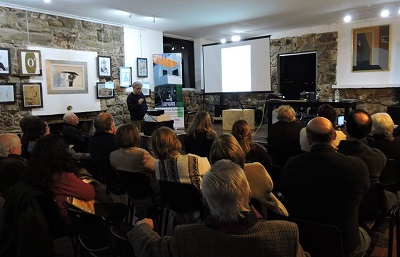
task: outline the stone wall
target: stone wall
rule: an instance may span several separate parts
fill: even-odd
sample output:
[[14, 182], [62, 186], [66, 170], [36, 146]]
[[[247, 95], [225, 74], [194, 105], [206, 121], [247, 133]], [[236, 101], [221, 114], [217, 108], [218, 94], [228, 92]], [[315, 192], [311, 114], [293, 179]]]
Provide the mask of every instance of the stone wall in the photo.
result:
[[[19, 77], [19, 70], [17, 58], [17, 49], [25, 49], [27, 44], [52, 48], [71, 49], [85, 51], [96, 51], [101, 55], [112, 56], [112, 77], [118, 88], [118, 66], [124, 66], [124, 52], [123, 31], [122, 27], [113, 26], [73, 19], [10, 8], [0, 7], [0, 47], [10, 48], [11, 62], [11, 77], [0, 77], [0, 82], [17, 83], [17, 102], [14, 104], [0, 104], [0, 133], [5, 132], [20, 132], [19, 121], [23, 116], [32, 113], [29, 109], [23, 111], [21, 107], [20, 82], [27, 82], [27, 78]], [[126, 105], [126, 100], [127, 94], [124, 89], [116, 89], [115, 92], [116, 97], [112, 99], [101, 99], [101, 110], [111, 113], [115, 118], [117, 124], [121, 124], [125, 121], [129, 121], [129, 116]], [[62, 122], [62, 115], [53, 115], [49, 116], [42, 116], [49, 124]], [[91, 121], [99, 112], [88, 112], [90, 113], [77, 114], [82, 121]], [[148, 99], [151, 105], [153, 99]]]

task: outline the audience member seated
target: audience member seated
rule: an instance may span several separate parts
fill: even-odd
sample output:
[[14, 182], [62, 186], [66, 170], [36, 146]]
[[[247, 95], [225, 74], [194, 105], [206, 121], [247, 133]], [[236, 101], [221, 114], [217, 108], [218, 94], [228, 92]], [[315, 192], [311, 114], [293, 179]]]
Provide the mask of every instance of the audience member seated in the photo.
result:
[[26, 165], [26, 160], [21, 157], [22, 151], [22, 145], [20, 139], [16, 134], [10, 134], [12, 133], [8, 134], [1, 134], [0, 137], [0, 160], [5, 159], [15, 159], [15, 160], [20, 162], [24, 165]]
[[299, 141], [299, 137], [300, 131], [303, 127], [303, 125], [297, 122], [294, 109], [288, 105], [281, 105], [277, 110], [277, 117], [278, 121], [270, 126], [268, 133], [268, 142], [270, 153], [273, 159], [274, 164], [283, 166], [290, 157], [300, 154], [301, 150]]
[[[327, 104], [322, 104], [318, 109], [318, 113], [316, 114], [320, 117], [322, 117], [326, 118], [331, 121], [335, 129], [336, 134], [336, 138], [334, 142], [334, 147], [337, 147], [342, 140], [346, 140], [346, 134], [341, 131], [337, 126], [337, 113], [335, 109], [331, 105]], [[311, 147], [307, 139], [306, 130], [306, 128], [302, 128], [300, 132], [300, 140], [301, 150], [304, 151], [309, 152], [311, 148]]]
[[[364, 161], [368, 168], [369, 172], [369, 178], [371, 183], [377, 182], [379, 181], [379, 177], [386, 163], [386, 157], [379, 149], [368, 147], [366, 137], [371, 133], [372, 127], [372, 119], [368, 112], [361, 109], [355, 109], [349, 113], [348, 117], [347, 117], [345, 126], [348, 136], [347, 140], [341, 141], [338, 147], [338, 151], [343, 154], [360, 157]], [[386, 219], [386, 214], [383, 214], [380, 219], [376, 220], [370, 232], [373, 243], [378, 246], [385, 246], [386, 244], [385, 240], [381, 240], [384, 232], [388, 226], [388, 223]], [[399, 201], [394, 193], [385, 190], [386, 198], [386, 207], [388, 212], [393, 207], [399, 205]]]
[[27, 185], [24, 181], [26, 173], [26, 165], [13, 158], [5, 158], [0, 161], [0, 192], [5, 201], [4, 205], [1, 205], [0, 226], [0, 256], [54, 256], [53, 237], [52, 231], [49, 222], [46, 218], [38, 201], [39, 198], [46, 197], [37, 190]]
[[39, 139], [44, 136], [50, 134], [50, 130], [48, 124], [37, 116], [28, 116], [21, 119], [20, 124], [22, 132], [23, 132], [22, 137], [22, 155], [27, 159], [29, 159], [31, 153], [34, 146]]
[[289, 159], [283, 171], [282, 187], [285, 198], [285, 203], [291, 216], [297, 218], [319, 223], [333, 225], [340, 229], [342, 236], [344, 249], [346, 256], [360, 256], [367, 251], [370, 244], [370, 239], [365, 229], [359, 228], [358, 209], [364, 193], [366, 192], [370, 185], [367, 166], [360, 158], [344, 155], [337, 152], [334, 146], [335, 134], [334, 127], [328, 119], [321, 117], [316, 117], [309, 122], [306, 129], [308, 140], [311, 146], [311, 151]]
[[211, 146], [217, 133], [213, 130], [210, 115], [206, 112], [203, 111], [196, 114], [191, 124], [186, 132], [185, 143], [185, 149], [186, 153], [189, 153], [208, 158]]
[[309, 256], [299, 244], [299, 234], [296, 224], [285, 221], [259, 221], [248, 204], [251, 193], [248, 183], [242, 169], [237, 165], [227, 160], [223, 160], [214, 164], [210, 171], [205, 175], [202, 184], [202, 189], [205, 200], [210, 208], [211, 215], [206, 220], [204, 225], [196, 224], [177, 226], [173, 236], [160, 237], [153, 229], [153, 223], [151, 219], [145, 219], [138, 221], [136, 226], [128, 233], [128, 237], [134, 249], [136, 256], [147, 256], [151, 257], [162, 256], [189, 256], [194, 257], [217, 256], [279, 256], [292, 257]]
[[209, 157], [211, 164], [223, 159], [228, 159], [239, 165], [244, 171], [250, 186], [252, 197], [259, 201], [261, 205], [263, 218], [267, 218], [268, 212], [268, 208], [275, 212], [287, 216], [288, 212], [284, 206], [276, 197], [272, 192], [273, 186], [273, 181], [265, 168], [259, 162], [249, 163], [245, 163], [245, 156], [241, 147], [237, 141], [232, 135], [226, 134], [222, 134], [217, 136], [212, 146]]
[[252, 143], [251, 132], [251, 128], [245, 120], [238, 120], [233, 124], [232, 129], [232, 134], [236, 139], [239, 143], [245, 155], [245, 159], [247, 163], [258, 162], [262, 164], [266, 169], [272, 164], [272, 157], [268, 153], [265, 147], [257, 143]]
[[107, 190], [115, 194], [119, 194], [122, 193], [118, 187], [120, 183], [119, 179], [113, 170], [110, 163], [110, 153], [118, 149], [115, 138], [116, 129], [113, 116], [108, 113], [100, 113], [94, 120], [95, 134], [91, 138], [89, 145], [89, 150], [91, 158], [96, 164], [97, 170], [100, 176], [99, 180], [107, 186]]
[[140, 136], [138, 128], [132, 124], [128, 123], [121, 126], [117, 129], [116, 136], [116, 145], [120, 148], [110, 153], [110, 162], [112, 166], [115, 170], [119, 170], [133, 172], [137, 172], [141, 173], [146, 172], [150, 172], [154, 173], [156, 160], [145, 149], [140, 148]]
[[[123, 171], [137, 173], [149, 173], [154, 175], [156, 159], [150, 155], [149, 152], [139, 147], [140, 145], [140, 136], [138, 128], [130, 122], [121, 126], [117, 129], [116, 136], [116, 143], [119, 149], [110, 153], [110, 162], [113, 168], [117, 171]], [[151, 198], [145, 199], [131, 199], [135, 206], [135, 215], [139, 218], [144, 218], [148, 212], [149, 208], [153, 206], [153, 202]], [[149, 176], [150, 186], [151, 184], [154, 194], [160, 193], [160, 189], [158, 183], [154, 176]]]
[[87, 152], [87, 150], [85, 144], [85, 140], [83, 135], [80, 129], [77, 125], [79, 124], [79, 118], [74, 113], [71, 112], [67, 113], [63, 116], [64, 123], [61, 130], [61, 135], [67, 145], [71, 146], [72, 144], [72, 148], [76, 151], [74, 152], [82, 152], [80, 153]]
[[387, 159], [393, 159], [400, 160], [400, 137], [394, 137], [393, 134], [394, 127], [394, 123], [392, 119], [389, 114], [385, 113], [377, 113], [372, 116], [372, 132], [373, 140], [369, 141], [369, 146], [376, 148], [382, 151], [385, 155]]
[[180, 142], [173, 130], [167, 127], [161, 127], [154, 131], [151, 137], [151, 144], [152, 150], [157, 158], [155, 168], [156, 178], [159, 180], [165, 180], [175, 182], [191, 184], [195, 185], [199, 190], [203, 175], [209, 170], [210, 164], [207, 158], [198, 156], [193, 154], [188, 154], [184, 155], [180, 153], [182, 147]]
[[29, 183], [43, 192], [54, 197], [63, 217], [65, 222], [68, 223], [68, 214], [65, 206], [65, 202], [69, 196], [78, 198], [87, 201], [95, 199], [95, 191], [92, 185], [84, 182], [77, 177], [78, 171], [76, 160], [68, 153], [67, 148], [61, 137], [54, 135], [49, 135], [38, 140], [32, 152], [31, 157], [28, 163], [28, 179]]

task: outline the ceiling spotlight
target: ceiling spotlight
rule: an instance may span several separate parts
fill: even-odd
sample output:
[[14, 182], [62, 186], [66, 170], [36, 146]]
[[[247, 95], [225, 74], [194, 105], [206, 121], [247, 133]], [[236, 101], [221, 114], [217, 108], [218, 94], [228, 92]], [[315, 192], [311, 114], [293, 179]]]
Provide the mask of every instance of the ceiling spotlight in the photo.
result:
[[172, 47], [172, 51], [176, 50], [175, 49], [175, 47]]
[[398, 14], [400, 14], [400, 9], [399, 7]]
[[130, 12], [129, 19], [131, 19], [133, 14], [131, 13]]
[[227, 43], [226, 42], [226, 39], [224, 38], [219, 41], [223, 44]]
[[380, 14], [382, 18], [383, 17], [385, 18], [388, 17], [390, 13], [389, 10], [385, 9], [383, 10], [382, 10]]
[[233, 35], [231, 38], [232, 42], [237, 42], [241, 40], [240, 36], [236, 35]]
[[50, 3], [52, 1], [50, 0], [44, 0], [45, 3]]
[[347, 23], [351, 21], [352, 19], [353, 18], [349, 15], [346, 15], [343, 20], [344, 20], [345, 23]]

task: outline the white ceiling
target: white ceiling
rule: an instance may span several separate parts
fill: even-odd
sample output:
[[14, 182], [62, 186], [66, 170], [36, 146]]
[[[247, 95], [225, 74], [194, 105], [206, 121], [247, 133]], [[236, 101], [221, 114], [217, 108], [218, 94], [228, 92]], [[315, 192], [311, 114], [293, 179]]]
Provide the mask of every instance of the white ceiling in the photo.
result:
[[341, 22], [344, 15], [349, 12], [358, 15], [358, 19], [370, 19], [378, 16], [378, 10], [387, 5], [397, 12], [400, 5], [400, 1], [392, 2], [385, 0], [245, 0], [121, 0], [51, 0], [51, 4], [47, 4], [42, 0], [1, 0], [0, 5], [16, 8], [36, 11], [70, 17], [77, 17], [90, 20], [118, 25], [126, 25], [160, 31], [165, 34], [189, 39], [202, 38], [213, 40], [218, 40], [223, 37], [227, 37], [235, 33], [241, 34], [242, 38], [267, 35], [279, 31], [309, 26], [329, 24]]

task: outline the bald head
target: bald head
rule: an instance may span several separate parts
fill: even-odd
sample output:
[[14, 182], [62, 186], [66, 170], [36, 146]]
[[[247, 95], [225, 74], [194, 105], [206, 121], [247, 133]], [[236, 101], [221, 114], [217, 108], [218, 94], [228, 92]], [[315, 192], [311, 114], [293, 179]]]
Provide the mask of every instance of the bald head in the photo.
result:
[[372, 127], [372, 119], [368, 112], [364, 110], [360, 109], [356, 109], [352, 111], [351, 111], [348, 116], [346, 120], [346, 130], [350, 138], [361, 139], [367, 136], [371, 133]]
[[66, 113], [63, 117], [64, 122], [74, 125], [77, 125], [79, 122], [79, 118], [74, 113], [70, 112], [68, 113]]
[[322, 117], [317, 117], [313, 119], [308, 123], [306, 128], [307, 138], [310, 144], [310, 145], [321, 144], [332, 144], [333, 142], [336, 138], [336, 134], [334, 130], [334, 128], [331, 122], [331, 121], [326, 118]]
[[0, 137], [0, 157], [6, 157], [10, 154], [12, 154], [21, 155], [22, 151], [21, 146], [21, 142], [19, 138], [16, 134], [1, 134]]

